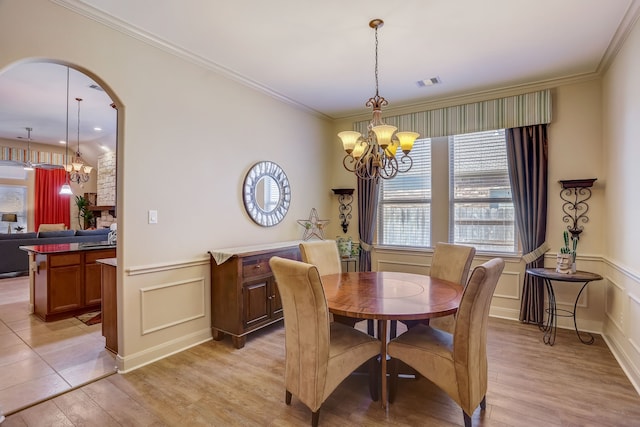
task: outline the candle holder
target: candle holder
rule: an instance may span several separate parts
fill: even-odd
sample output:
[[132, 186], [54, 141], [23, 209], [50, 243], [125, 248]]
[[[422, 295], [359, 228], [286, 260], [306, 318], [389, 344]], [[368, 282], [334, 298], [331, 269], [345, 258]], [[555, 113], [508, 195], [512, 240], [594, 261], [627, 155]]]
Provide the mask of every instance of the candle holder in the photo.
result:
[[558, 181], [563, 186], [559, 196], [563, 201], [562, 209], [564, 214], [562, 221], [568, 223], [567, 228], [573, 239], [578, 239], [584, 228], [580, 223], [586, 223], [590, 220], [587, 215], [589, 208], [587, 201], [590, 199], [592, 194], [590, 189], [597, 178], [591, 179], [565, 180]]
[[353, 200], [354, 188], [345, 188], [343, 189], [332, 189], [333, 193], [339, 196], [339, 217], [342, 229], [345, 234], [348, 232], [349, 221], [352, 217], [351, 213], [352, 209], [351, 204]]

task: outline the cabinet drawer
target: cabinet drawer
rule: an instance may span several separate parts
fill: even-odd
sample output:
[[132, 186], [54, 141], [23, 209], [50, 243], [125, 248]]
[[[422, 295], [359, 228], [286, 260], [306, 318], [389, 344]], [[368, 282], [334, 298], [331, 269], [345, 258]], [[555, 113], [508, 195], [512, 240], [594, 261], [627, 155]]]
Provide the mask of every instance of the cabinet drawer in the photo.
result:
[[99, 259], [112, 258], [116, 257], [116, 253], [115, 249], [109, 249], [105, 250], [93, 250], [85, 252], [85, 263], [92, 263]]
[[242, 260], [242, 264], [243, 278], [245, 279], [260, 276], [271, 273], [269, 262], [270, 258], [274, 256], [291, 259], [300, 260], [299, 251], [295, 248], [265, 254], [247, 257]]
[[50, 255], [50, 267], [57, 267], [73, 265], [80, 265], [81, 261], [81, 253], [67, 253], [69, 254]]
[[244, 258], [242, 264], [243, 278], [249, 278], [269, 274], [271, 271], [269, 264], [269, 260], [271, 256], [260, 256]]

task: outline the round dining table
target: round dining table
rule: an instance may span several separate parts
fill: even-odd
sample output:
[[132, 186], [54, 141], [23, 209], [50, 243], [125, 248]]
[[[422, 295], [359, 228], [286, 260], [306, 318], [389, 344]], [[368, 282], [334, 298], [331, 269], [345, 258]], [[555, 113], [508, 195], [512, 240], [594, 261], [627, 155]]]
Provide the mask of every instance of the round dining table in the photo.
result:
[[398, 272], [351, 272], [340, 274], [326, 275], [321, 277], [329, 311], [334, 314], [359, 319], [373, 319], [378, 321], [378, 336], [381, 342], [381, 395], [382, 405], [385, 409], [388, 403], [387, 392], [387, 320], [421, 320], [454, 314], [459, 306], [464, 288], [458, 284], [418, 274]]

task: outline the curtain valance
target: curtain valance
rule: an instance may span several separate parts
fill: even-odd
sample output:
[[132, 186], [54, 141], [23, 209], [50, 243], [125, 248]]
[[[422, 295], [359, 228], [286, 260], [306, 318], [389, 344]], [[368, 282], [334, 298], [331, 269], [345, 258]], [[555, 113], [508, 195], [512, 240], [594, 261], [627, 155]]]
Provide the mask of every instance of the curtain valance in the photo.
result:
[[[43, 163], [57, 165], [65, 165], [65, 154], [46, 151], [40, 151], [31, 149], [31, 163]], [[22, 162], [26, 162], [28, 160], [28, 153], [26, 148], [8, 147], [0, 146], [0, 160], [5, 160]]]
[[[420, 133], [422, 138], [446, 136], [497, 129], [519, 127], [550, 123], [552, 114], [550, 89], [502, 98], [425, 111], [386, 117], [382, 118], [386, 124], [393, 125], [404, 131], [414, 131]], [[366, 135], [369, 121], [354, 122], [354, 129]]]

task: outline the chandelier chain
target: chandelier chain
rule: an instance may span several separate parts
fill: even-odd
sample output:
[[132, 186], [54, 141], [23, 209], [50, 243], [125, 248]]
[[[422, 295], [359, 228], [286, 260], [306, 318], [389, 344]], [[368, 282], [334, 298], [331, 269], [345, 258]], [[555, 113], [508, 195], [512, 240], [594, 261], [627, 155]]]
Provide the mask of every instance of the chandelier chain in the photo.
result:
[[376, 25], [375, 32], [375, 78], [376, 94], [376, 98], [379, 97], [379, 86], [378, 65], [378, 28]]

